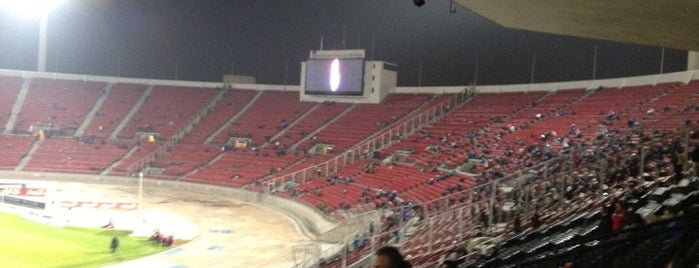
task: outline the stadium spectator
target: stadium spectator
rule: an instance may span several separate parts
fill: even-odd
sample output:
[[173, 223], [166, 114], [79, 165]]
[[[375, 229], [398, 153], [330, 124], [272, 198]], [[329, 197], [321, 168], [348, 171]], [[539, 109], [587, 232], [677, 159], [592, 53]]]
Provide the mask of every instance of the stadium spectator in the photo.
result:
[[613, 213], [611, 217], [611, 228], [613, 232], [617, 232], [621, 230], [624, 226], [624, 210], [621, 202], [617, 202], [616, 201], [615, 206]]
[[154, 241], [160, 241], [162, 237], [162, 235], [159, 230], [160, 229], [156, 229], [153, 234], [149, 239], [149, 240]]
[[486, 209], [482, 210], [481, 209], [480, 218], [481, 222], [484, 229], [488, 229], [489, 227], [489, 217], [485, 210]]
[[684, 149], [678, 144], [676, 144], [672, 154], [672, 162], [674, 169], [674, 176], [675, 182], [682, 180], [683, 176], [683, 171], [684, 165], [686, 161], [686, 156], [684, 152]]
[[111, 252], [114, 253], [115, 253], [119, 245], [119, 241], [118, 237], [114, 236], [111, 241], [110, 246]]
[[108, 223], [101, 227], [104, 228], [114, 228], [114, 226], [113, 219], [110, 218]]
[[541, 224], [540, 220], [540, 216], [538, 210], [538, 209], [534, 211], [534, 213], [531, 218], [532, 227], [533, 229], [537, 229]]
[[458, 266], [458, 262], [453, 260], [447, 260], [440, 264], [439, 268], [457, 268]]
[[600, 217], [601, 219], [599, 223], [597, 231], [599, 235], [604, 235], [610, 233], [612, 230], [612, 226], [611, 207], [607, 206], [601, 209], [601, 215]]
[[374, 268], [411, 268], [412, 266], [403, 256], [400, 252], [396, 247], [386, 246], [381, 248], [376, 251], [375, 261]]
[[513, 231], [516, 233], [518, 233], [522, 232], [521, 219], [519, 213], [515, 216], [515, 217], [513, 225]]
[[165, 238], [162, 242], [162, 246], [166, 246], [170, 247], [174, 245], [176, 241], [173, 235], [172, 235], [165, 237]]
[[694, 170], [694, 176], [699, 176], [699, 144], [698, 142], [695, 146], [694, 150], [691, 153], [691, 161], [693, 162]]

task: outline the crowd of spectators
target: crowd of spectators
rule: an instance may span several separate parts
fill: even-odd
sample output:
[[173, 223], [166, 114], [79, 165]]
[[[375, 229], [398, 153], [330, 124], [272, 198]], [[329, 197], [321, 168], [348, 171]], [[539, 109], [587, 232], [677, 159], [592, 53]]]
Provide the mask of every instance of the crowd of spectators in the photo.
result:
[[[577, 152], [573, 151], [568, 164], [552, 163], [546, 167], [547, 179], [541, 177], [542, 169], [529, 179], [527, 187], [515, 190], [510, 196], [515, 198], [515, 203], [525, 201], [520, 198], [525, 195], [532, 198], [526, 202], [535, 207], [528, 218], [518, 212], [509, 219], [511, 230], [516, 233], [524, 231], [525, 225], [534, 229], [545, 223], [541, 222], [539, 213], [545, 208], [549, 211], [556, 205], [591, 201], [606, 198], [610, 195], [616, 195], [600, 209], [600, 225], [597, 230], [600, 233], [614, 233], [623, 229], [644, 224], [644, 220], [631, 209], [625, 207], [624, 201], [631, 199], [639, 199], [646, 189], [642, 188], [645, 182], [668, 176], [667, 184], [676, 183], [688, 175], [696, 175], [696, 169], [699, 164], [699, 132], [693, 132], [687, 137], [684, 133], [676, 134], [654, 131], [647, 135], [640, 129], [632, 129], [625, 135], [614, 133], [584, 145], [587, 149]], [[489, 217], [483, 209], [478, 219], [484, 228], [489, 228]], [[662, 217], [668, 219], [678, 212], [667, 208]], [[689, 147], [693, 150], [686, 154], [683, 147]], [[687, 160], [682, 158], [691, 158], [691, 165]], [[483, 193], [488, 195], [483, 188]]]

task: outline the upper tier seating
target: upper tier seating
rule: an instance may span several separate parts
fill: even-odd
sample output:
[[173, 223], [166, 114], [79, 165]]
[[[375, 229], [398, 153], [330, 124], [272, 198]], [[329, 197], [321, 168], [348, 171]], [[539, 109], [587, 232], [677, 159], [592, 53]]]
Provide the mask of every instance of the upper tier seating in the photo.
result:
[[[428, 148], [441, 144], [449, 147], [451, 142], [457, 142], [461, 147], [458, 151], [465, 151], [471, 148], [470, 142], [466, 138], [466, 134], [472, 132], [480, 130], [494, 123], [507, 122], [503, 119], [544, 96], [544, 92], [535, 92], [532, 93], [479, 94], [462, 106], [443, 117], [440, 121], [424, 127], [422, 131], [409, 136], [392, 146], [388, 151], [399, 149], [413, 149], [415, 153], [409, 156], [409, 160], [421, 165], [445, 160], [450, 156], [446, 153], [436, 157]], [[462, 162], [467, 158], [461, 155], [456, 162]]]
[[83, 136], [88, 137], [107, 138], [127, 114], [134, 106], [144, 93], [147, 87], [146, 85], [132, 84], [116, 84], [111, 89], [107, 97], [99, 111], [95, 115], [84, 132]]
[[[559, 91], [547, 96], [535, 106], [528, 107], [509, 120], [504, 128], [507, 129], [510, 125], [515, 127], [516, 132], [505, 136], [503, 139], [513, 144], [517, 138], [527, 142], [532, 142], [531, 136], [536, 137], [532, 140], [536, 141], [542, 133], [552, 131], [563, 134], [567, 133], [571, 124], [561, 117], [569, 116], [567, 108], [571, 103], [581, 98], [585, 94], [585, 90], [566, 90]], [[541, 119], [536, 119], [537, 114], [541, 114]]]
[[[524, 254], [543, 256], [560, 242], [586, 236], [596, 222], [595, 209], [629, 191], [627, 178], [636, 176], [640, 166], [653, 176], [672, 171], [670, 145], [674, 139], [684, 143], [683, 138], [699, 120], [699, 80], [687, 85], [674, 83], [616, 88], [604, 88], [594, 91], [576, 89], [553, 92], [519, 92], [477, 95], [460, 107], [450, 107], [442, 119], [425, 126], [378, 153], [379, 157], [351, 159], [349, 164], [327, 174], [322, 168], [278, 186], [278, 196], [294, 198], [335, 214], [349, 214], [375, 208], [394, 208], [402, 204], [428, 215], [415, 225], [415, 234], [403, 244], [404, 253], [412, 256], [416, 266], [430, 265], [471, 235], [481, 223], [477, 218], [464, 212], [465, 222], [454, 221], [454, 215], [440, 215], [440, 208], [451, 208], [471, 202], [475, 210], [487, 207], [489, 195], [495, 196], [493, 207], [501, 207], [511, 196], [500, 195], [503, 184], [490, 188], [492, 179], [521, 171], [547, 160], [524, 150], [530, 146], [543, 150], [548, 146], [561, 147], [556, 139], [541, 139], [539, 134], [554, 131], [584, 149], [564, 154], [556, 150], [546, 151], [557, 158], [530, 172], [531, 176], [521, 180], [531, 184], [511, 186], [519, 194], [517, 202], [526, 202], [542, 213], [543, 227], [525, 232], [526, 241], [508, 242], [511, 247], [498, 253], [505, 261], [518, 259]], [[260, 190], [268, 187], [265, 183], [282, 175], [313, 166], [391, 126], [439, 104], [454, 96], [419, 94], [391, 94], [382, 105], [298, 102], [298, 92], [264, 91], [248, 110], [241, 112], [259, 91], [231, 89], [188, 135], [161, 157], [149, 163], [153, 167], [163, 169], [163, 174], [147, 176]], [[162, 141], [140, 143], [133, 149], [133, 135], [139, 130], [160, 132], [162, 139], [169, 139], [210, 102], [217, 92], [214, 88], [156, 87], [115, 141], [103, 141], [143, 95], [147, 85], [115, 84], [82, 138], [49, 137], [36, 144], [34, 136], [0, 135], [0, 169], [15, 169], [34, 143], [38, 149], [30, 158], [23, 170], [98, 174], [117, 161], [121, 161], [111, 174], [123, 175], [135, 163], [156, 152], [165, 152]], [[37, 79], [32, 82], [15, 127], [16, 132], [26, 132], [32, 123], [45, 123], [64, 128], [69, 134], [85, 121], [85, 116], [102, 93], [106, 83]], [[281, 133], [279, 140], [283, 149], [305, 138], [298, 148], [307, 149], [318, 141], [336, 144], [334, 152], [324, 156], [309, 156], [300, 151], [292, 153], [265, 144], [268, 138]], [[22, 79], [0, 77], [0, 107], [12, 108], [22, 84]], [[230, 136], [249, 137], [254, 141], [250, 148], [222, 152], [221, 144]], [[393, 154], [397, 149], [413, 150], [406, 163], [392, 163], [382, 156]], [[450, 170], [474, 159], [479, 160], [472, 177]], [[236, 115], [240, 116], [208, 145], [201, 144], [227, 121]], [[634, 158], [642, 146], [660, 154], [643, 160]], [[567, 135], [573, 123], [583, 134], [574, 138]], [[658, 136], [644, 135], [648, 142], [638, 147], [640, 132], [653, 133]], [[356, 251], [349, 258], [350, 263], [371, 251]], [[630, 128], [627, 121], [635, 117], [643, 129]], [[600, 128], [608, 128], [611, 133], [605, 138], [597, 138]], [[602, 194], [603, 185], [616, 190]], [[580, 215], [589, 215], [591, 221], [579, 220]], [[312, 139], [308, 136], [317, 129], [319, 133]], [[426, 244], [434, 250], [426, 252]]]
[[588, 140], [596, 137], [600, 127], [612, 113], [619, 117], [615, 126], [626, 124], [629, 118], [622, 115], [628, 111], [666, 91], [666, 87], [641, 86], [636, 87], [612, 88], [603, 88], [592, 94], [583, 100], [569, 106], [568, 109], [573, 116], [572, 120], [581, 131], [583, 139]]
[[695, 125], [699, 120], [699, 108], [696, 103], [699, 103], [699, 81], [693, 81], [687, 85], [665, 84], [672, 88], [667, 94], [663, 94], [654, 101], [638, 109], [633, 114], [636, 118], [641, 126], [649, 125], [654, 129], [662, 131], [675, 131], [679, 128]]
[[328, 143], [336, 145], [332, 150], [336, 152], [341, 152], [358, 142], [364, 139], [391, 124], [417, 108], [428, 100], [432, 96], [425, 94], [418, 94], [414, 95], [406, 94], [394, 94], [388, 96], [384, 103], [380, 104], [359, 104], [346, 114], [333, 123], [322, 129], [317, 135], [315, 141], [311, 140], [303, 143], [300, 147], [302, 149], [308, 149], [315, 143]]
[[251, 107], [230, 126], [220, 133], [214, 140], [218, 145], [226, 142], [229, 137], [248, 137], [252, 139], [252, 144], [258, 146], [268, 141], [266, 139], [271, 137], [296, 120], [316, 103], [302, 102], [298, 101], [298, 92], [289, 92], [265, 91]]
[[140, 108], [118, 135], [119, 138], [124, 138], [131, 139], [138, 131], [160, 133], [159, 139], [164, 140], [168, 140], [191, 120], [198, 111], [205, 107], [215, 94], [216, 90], [212, 88], [179, 87], [163, 86], [155, 86], [150, 96], [146, 97], [146, 100]]
[[2, 107], [2, 110], [0, 110], [0, 132], [4, 131], [5, 124], [9, 118], [10, 112], [16, 100], [21, 87], [23, 82], [22, 78], [14, 77], [10, 77], [0, 76], [0, 107]]
[[28, 133], [32, 125], [36, 123], [44, 124], [59, 128], [63, 130], [65, 134], [71, 134], [75, 132], [87, 115], [101, 93], [106, 84], [97, 82], [87, 82], [72, 80], [64, 80], [42, 79], [37, 78], [32, 80], [24, 103], [21, 111], [18, 116], [13, 129], [15, 133]]
[[185, 138], [183, 142], [186, 143], [202, 143], [222, 125], [244, 108], [257, 93], [257, 91], [252, 90], [234, 89], [230, 89], [223, 97], [209, 114], [202, 118], [198, 125], [195, 126]]
[[284, 147], [292, 145], [308, 135], [347, 109], [351, 105], [342, 103], [324, 103], [319, 105], [316, 109], [297, 124], [289, 127], [279, 139], [280, 146]]

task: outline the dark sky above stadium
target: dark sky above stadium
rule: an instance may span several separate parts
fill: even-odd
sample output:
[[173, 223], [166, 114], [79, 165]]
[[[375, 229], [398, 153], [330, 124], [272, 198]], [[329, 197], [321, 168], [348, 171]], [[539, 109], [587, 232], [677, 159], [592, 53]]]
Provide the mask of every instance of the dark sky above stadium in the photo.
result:
[[[478, 84], [530, 83], [532, 58], [535, 58], [533, 82], [542, 82], [592, 79], [595, 46], [598, 47], [597, 78], [606, 78], [659, 73], [662, 48], [634, 45], [506, 29], [457, 5], [451, 14], [448, 0], [428, 0], [424, 6], [416, 7], [410, 0], [69, 0], [51, 14], [49, 25], [48, 71], [100, 75], [185, 80], [220, 81], [222, 74], [232, 72], [256, 76], [259, 83], [274, 84], [299, 84], [300, 62], [306, 60], [311, 49], [319, 49], [321, 37], [325, 49], [366, 49], [367, 58], [398, 64], [399, 86], [463, 85], [474, 81], [474, 71], [478, 61]], [[21, 18], [0, 10], [0, 68], [35, 70], [39, 19]], [[665, 50], [664, 72], [680, 71], [686, 69], [686, 51]]]

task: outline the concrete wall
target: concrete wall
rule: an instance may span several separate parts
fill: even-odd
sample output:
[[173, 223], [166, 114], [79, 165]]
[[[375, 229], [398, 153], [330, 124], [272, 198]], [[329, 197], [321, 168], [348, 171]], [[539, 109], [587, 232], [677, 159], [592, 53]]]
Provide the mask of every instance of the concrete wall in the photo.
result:
[[263, 91], [267, 90], [282, 91], [298, 91], [300, 86], [292, 85], [271, 85], [249, 84], [226, 84], [222, 82], [188, 81], [181, 81], [169, 80], [136, 78], [116, 77], [86, 75], [57, 73], [47, 73], [28, 71], [24, 71], [0, 69], [0, 75], [7, 76], [27, 78], [40, 78], [53, 79], [70, 80], [89, 81], [109, 83], [125, 83], [140, 84], [158, 86], [171, 86], [194, 87], [211, 88], [222, 87], [226, 85], [230, 85], [234, 88], [258, 90]]
[[[530, 84], [496, 85], [476, 86], [477, 92], [482, 93], [524, 92], [533, 91], [552, 91], [570, 89], [581, 89], [603, 87], [624, 87], [642, 85], [654, 85], [659, 83], [676, 82], [688, 84], [691, 80], [699, 79], [699, 71], [689, 71], [652, 75], [639, 76], [622, 78], [616, 78], [593, 80], [583, 80], [577, 81], [557, 82]], [[468, 86], [441, 87], [398, 87], [391, 91], [394, 93], [433, 93], [437, 94], [456, 93]]]
[[688, 51], [687, 70], [699, 70], [699, 52], [697, 51]]
[[225, 74], [227, 75], [223, 75], [222, 81], [225, 83], [230, 84], [256, 84], [256, 77], [247, 75], [246, 75]]
[[[498, 85], [476, 86], [477, 91], [483, 93], [495, 93], [525, 91], [551, 91], [567, 89], [576, 89], [604, 87], [621, 87], [641, 85], [651, 85], [670, 82], [688, 83], [692, 80], [699, 79], [699, 70], [690, 70], [681, 72], [620, 78], [616, 78], [593, 80], [586, 80], [529, 84]], [[374, 79], [378, 80], [379, 93], [375, 88], [375, 95], [367, 95], [359, 97], [347, 96], [341, 96], [330, 98], [331, 100], [342, 100], [342, 102], [367, 103], [378, 103], [387, 93], [406, 94], [426, 93], [431, 94], [443, 94], [458, 93], [469, 85], [458, 86], [428, 87], [393, 87], [392, 79], [397, 79], [398, 73], [391, 71], [382, 70], [377, 67], [384, 62], [377, 61], [376, 69], [372, 66], [373, 61], [366, 61], [365, 75], [376, 70], [384, 72]], [[41, 78], [70, 80], [93, 81], [109, 83], [130, 83], [150, 85], [179, 86], [213, 88], [228, 85], [221, 82], [185, 81], [98, 76], [55, 73], [43, 73], [37, 72], [0, 69], [0, 75], [27, 78]], [[263, 91], [269, 90], [280, 91], [300, 91], [303, 85], [238, 84], [231, 84], [234, 88], [258, 90]], [[321, 102], [329, 99], [325, 97], [306, 96], [302, 95], [301, 100]], [[371, 92], [370, 87], [364, 90]], [[302, 63], [302, 77], [304, 68]]]
[[380, 83], [379, 88], [381, 91], [381, 99], [385, 98], [389, 93], [392, 93], [391, 90], [396, 88], [397, 86], [397, 79], [398, 73], [395, 71], [384, 69], [381, 72]]

